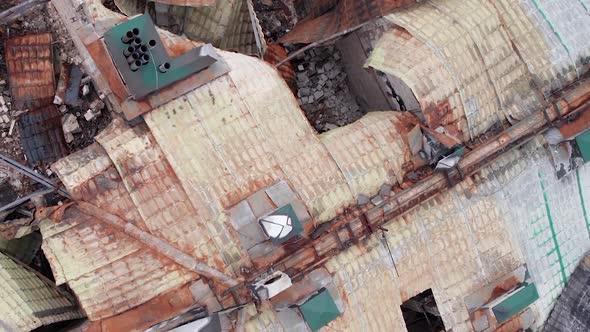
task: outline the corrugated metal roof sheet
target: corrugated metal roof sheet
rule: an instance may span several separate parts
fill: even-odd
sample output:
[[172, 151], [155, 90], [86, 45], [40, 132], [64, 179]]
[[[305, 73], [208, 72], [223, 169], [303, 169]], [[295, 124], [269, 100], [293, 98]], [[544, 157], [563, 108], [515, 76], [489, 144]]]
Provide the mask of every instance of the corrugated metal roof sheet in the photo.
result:
[[0, 289], [0, 330], [29, 331], [41, 326], [61, 321], [82, 318], [83, 316], [76, 304], [34, 273], [0, 252], [0, 281], [2, 285]]
[[[257, 18], [248, 0], [217, 0], [210, 5], [182, 4], [186, 0], [166, 0], [159, 3], [171, 5], [167, 8], [157, 9], [167, 11], [166, 18], [167, 23], [174, 22], [175, 28], [180, 27], [178, 33], [183, 33], [191, 39], [197, 41], [203, 41], [223, 49], [236, 51], [247, 54], [259, 54], [259, 47], [263, 55], [266, 45], [263, 33]], [[137, 7], [137, 2], [128, 0], [115, 0], [117, 6], [130, 17], [141, 12]], [[160, 14], [156, 13], [154, 20], [157, 24], [163, 23], [158, 18]]]
[[374, 196], [379, 188], [384, 184], [394, 185], [403, 182], [404, 174], [402, 165], [411, 159], [411, 154], [399, 131], [397, 112], [371, 112], [353, 124], [326, 132], [319, 137], [323, 142], [343, 173], [354, 197], [362, 194], [368, 197]]
[[207, 234], [204, 222], [203, 215], [193, 208], [182, 186], [152, 135], [146, 127], [142, 126], [132, 129], [126, 128], [121, 119], [116, 119], [111, 126], [96, 138], [109, 155], [122, 179], [126, 189], [139, 213], [145, 222], [147, 230], [154, 235], [165, 240], [184, 252], [189, 253], [200, 261], [204, 262], [221, 270], [226, 268], [213, 243]]
[[333, 9], [318, 17], [314, 17], [332, 5], [335, 1], [324, 1], [321, 5], [314, 8], [311, 13], [311, 17], [303, 20], [290, 32], [281, 39], [281, 42], [288, 43], [310, 43], [321, 40], [355, 27], [365, 23], [371, 20], [385, 15], [397, 9], [409, 6], [417, 2], [417, 0], [340, 0]]
[[[169, 260], [148, 250], [126, 235], [121, 233], [82, 213], [75, 208], [69, 208], [60, 223], [42, 222], [41, 228], [44, 240], [43, 249], [52, 267], [56, 280], [59, 284], [67, 282], [77, 295], [89, 318], [95, 320], [123, 312], [167, 291], [174, 289], [198, 276], [183, 269]], [[135, 222], [136, 226], [147, 229], [119, 175], [104, 150], [95, 144], [84, 150], [73, 154], [59, 161], [52, 166], [54, 171], [64, 180], [64, 184], [75, 199], [87, 201], [109, 212]]]
[[[272, 44], [268, 46], [264, 55], [264, 60], [270, 64], [275, 65], [288, 56], [287, 50], [280, 44]], [[283, 78], [287, 83], [290, 87], [295, 88], [296, 81], [294, 67], [289, 61], [277, 68]]]
[[[540, 105], [540, 94], [531, 88], [532, 76], [514, 48], [492, 5], [477, 0], [461, 1], [433, 1], [400, 11], [385, 17], [408, 31], [410, 35], [398, 29], [386, 34], [369, 61], [369, 65], [394, 75], [399, 75], [414, 91], [420, 101], [431, 124], [443, 124], [457, 122], [462, 110], [467, 120], [470, 138], [480, 135], [496, 124], [506, 119], [510, 121], [522, 118]], [[444, 119], [445, 107], [450, 108], [452, 114], [448, 119]], [[407, 56], [415, 53], [421, 55], [420, 60]], [[432, 69], [437, 73], [435, 77], [438, 83], [433, 82]], [[459, 130], [464, 131], [459, 122]], [[456, 101], [463, 103], [462, 108]]]
[[61, 119], [61, 113], [55, 105], [50, 105], [27, 112], [20, 116], [18, 120], [18, 126], [24, 149], [25, 154], [29, 163], [34, 164], [41, 163], [48, 164], [66, 155], [69, 150], [66, 144], [63, 131]]
[[44, 34], [30, 35], [8, 39], [5, 43], [5, 55], [8, 68], [8, 73], [11, 95], [13, 99], [13, 108], [20, 110], [31, 109], [51, 104], [53, 100], [55, 92], [54, 72], [52, 58], [51, 33]]

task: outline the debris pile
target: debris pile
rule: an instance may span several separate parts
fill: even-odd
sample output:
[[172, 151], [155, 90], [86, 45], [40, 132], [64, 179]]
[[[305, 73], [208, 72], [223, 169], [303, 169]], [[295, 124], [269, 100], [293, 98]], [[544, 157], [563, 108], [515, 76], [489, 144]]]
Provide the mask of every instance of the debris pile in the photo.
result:
[[276, 42], [284, 35], [292, 29], [298, 21], [296, 10], [302, 6], [295, 6], [294, 1], [292, 0], [254, 0], [253, 3], [257, 16], [263, 30], [264, 35], [267, 42], [272, 43]]
[[322, 47], [316, 47], [305, 52], [303, 56], [293, 61], [296, 71], [296, 79], [298, 88], [297, 95], [298, 101], [311, 123], [319, 132], [323, 132], [352, 123], [364, 115], [355, 98], [354, 94], [349, 90], [347, 76], [342, 63], [342, 56], [336, 47], [331, 45]]

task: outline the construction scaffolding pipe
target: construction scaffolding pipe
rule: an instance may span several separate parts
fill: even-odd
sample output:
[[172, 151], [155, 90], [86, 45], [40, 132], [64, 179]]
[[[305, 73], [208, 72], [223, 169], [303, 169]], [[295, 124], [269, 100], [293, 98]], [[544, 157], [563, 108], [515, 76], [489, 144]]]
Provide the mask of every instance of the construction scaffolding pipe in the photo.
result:
[[82, 212], [123, 232], [141, 243], [147, 247], [168, 258], [185, 268], [202, 276], [216, 280], [231, 288], [241, 284], [238, 280], [226, 275], [219, 271], [203, 263], [199, 262], [194, 258], [183, 252], [175, 248], [165, 241], [144, 231], [132, 224], [113, 214], [107, 212], [89, 203], [78, 201], [75, 206]]

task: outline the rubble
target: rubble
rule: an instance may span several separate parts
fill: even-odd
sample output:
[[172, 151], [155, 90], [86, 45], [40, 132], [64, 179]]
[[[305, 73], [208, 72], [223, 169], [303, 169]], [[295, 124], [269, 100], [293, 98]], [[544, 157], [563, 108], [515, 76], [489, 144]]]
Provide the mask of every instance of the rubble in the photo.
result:
[[304, 52], [303, 56], [295, 60], [297, 72], [296, 79], [298, 88], [297, 95], [298, 102], [313, 126], [320, 132], [328, 131], [340, 126], [344, 126], [357, 120], [365, 114], [357, 103], [355, 98], [349, 89], [347, 81], [348, 78], [342, 63], [342, 56], [336, 47], [331, 46], [317, 47]]

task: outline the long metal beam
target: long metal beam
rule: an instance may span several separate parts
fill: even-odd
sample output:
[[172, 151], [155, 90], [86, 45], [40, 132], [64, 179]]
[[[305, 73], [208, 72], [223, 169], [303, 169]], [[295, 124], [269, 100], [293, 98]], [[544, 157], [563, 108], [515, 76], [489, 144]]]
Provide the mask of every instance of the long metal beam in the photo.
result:
[[52, 180], [42, 175], [37, 173], [29, 167], [25, 166], [10, 158], [0, 153], [0, 163], [4, 164], [18, 172], [43, 185], [48, 188], [50, 188], [57, 192], [64, 197], [71, 199], [73, 198], [70, 195], [65, 189], [61, 188]]

